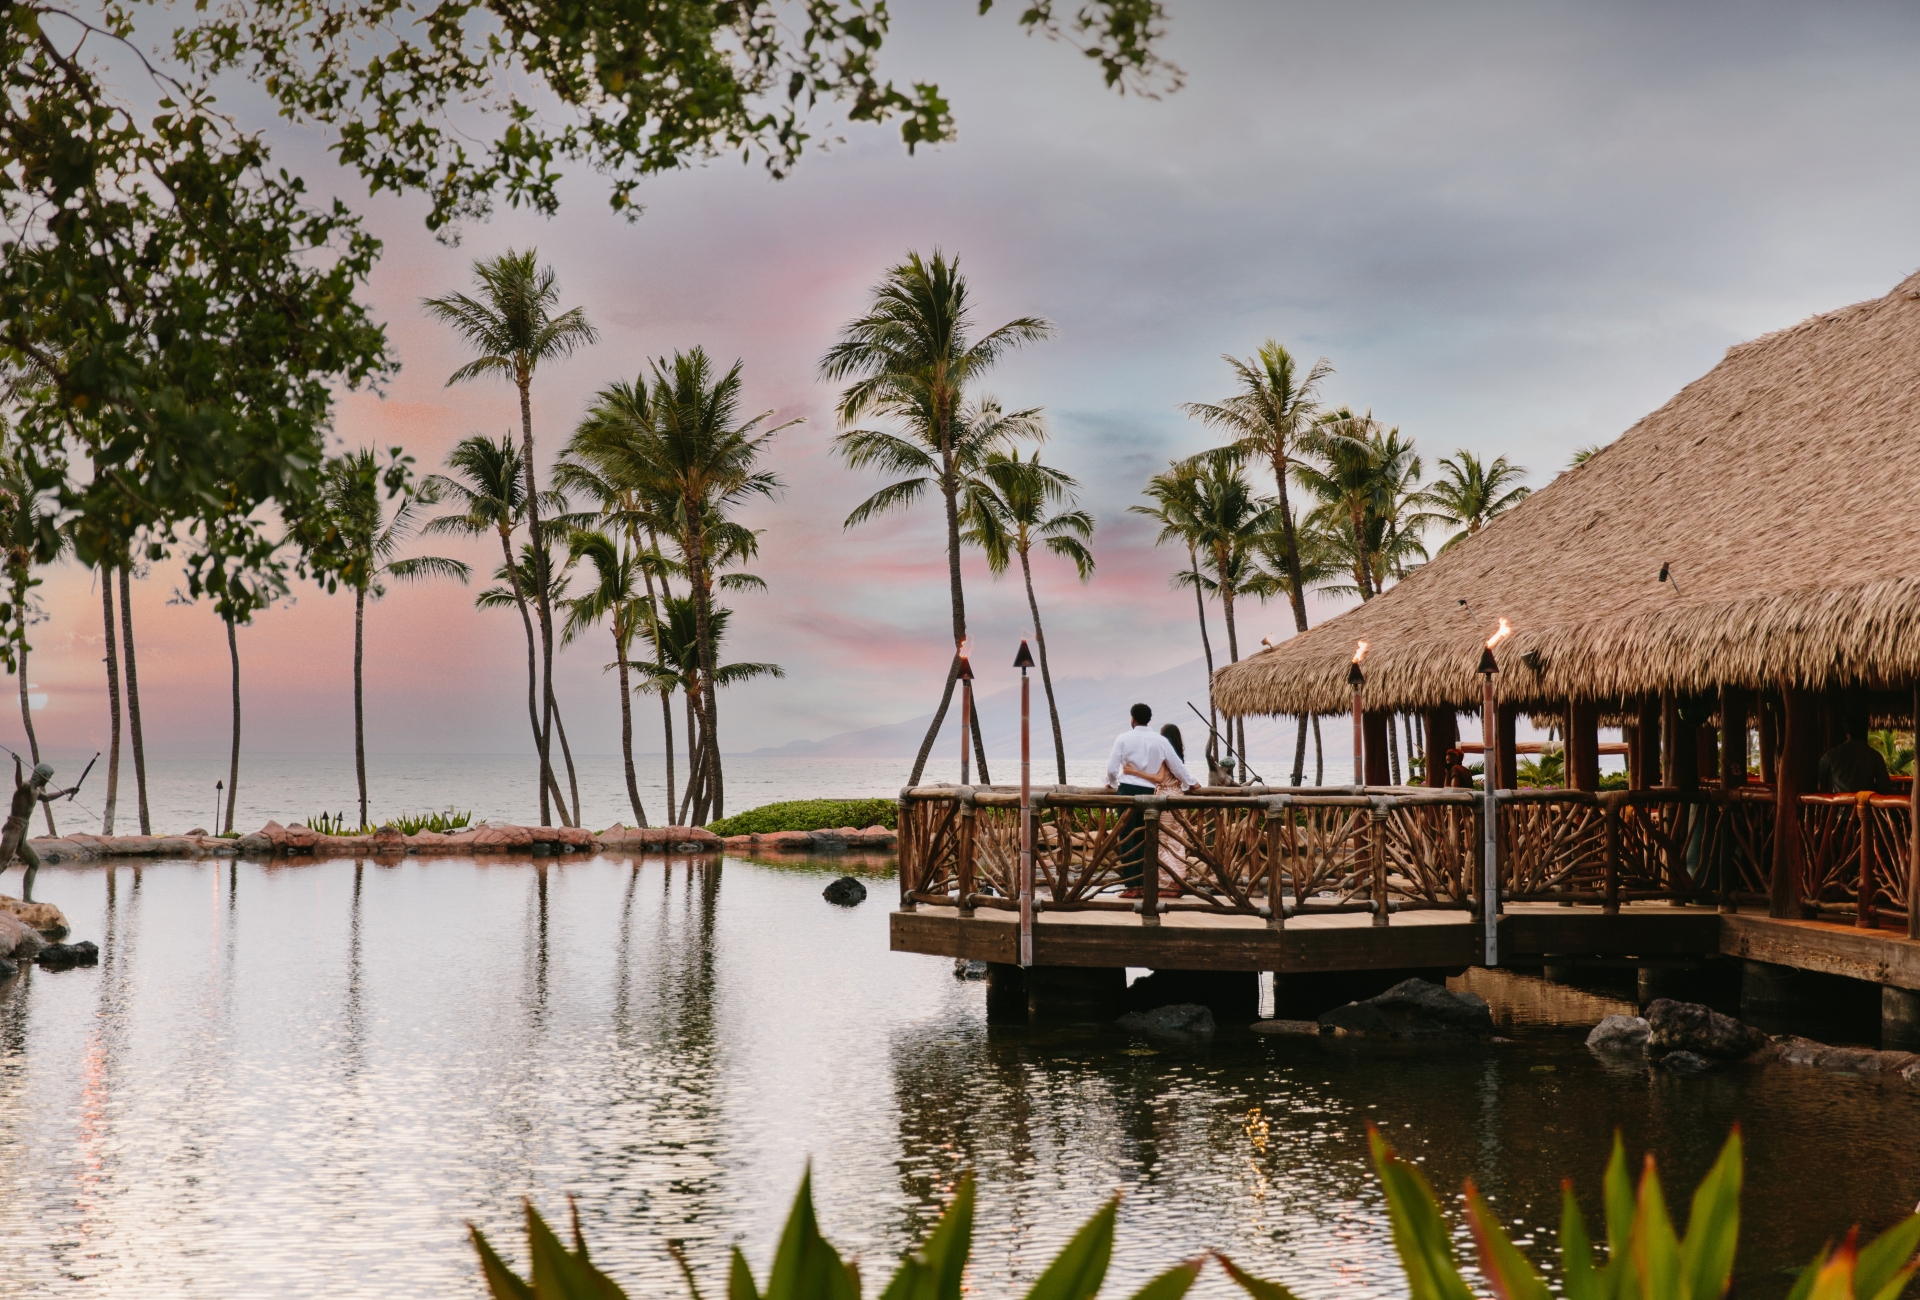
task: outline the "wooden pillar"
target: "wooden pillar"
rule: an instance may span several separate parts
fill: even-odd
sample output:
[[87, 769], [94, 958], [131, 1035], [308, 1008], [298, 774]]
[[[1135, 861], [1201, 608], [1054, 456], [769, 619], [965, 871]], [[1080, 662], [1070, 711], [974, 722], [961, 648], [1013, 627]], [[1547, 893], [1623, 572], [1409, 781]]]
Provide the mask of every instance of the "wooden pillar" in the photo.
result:
[[1586, 791], [1597, 791], [1599, 778], [1599, 757], [1598, 750], [1599, 708], [1596, 701], [1577, 701], [1570, 704], [1566, 756], [1567, 781], [1571, 788]]
[[1780, 752], [1777, 758], [1776, 816], [1769, 913], [1772, 918], [1798, 919], [1801, 898], [1802, 850], [1799, 817], [1799, 798], [1816, 783], [1820, 739], [1817, 700], [1812, 692], [1789, 686], [1782, 691]]
[[1624, 721], [1622, 728], [1623, 739], [1627, 747], [1627, 767], [1628, 789], [1638, 791], [1646, 788], [1646, 778], [1644, 766], [1644, 753], [1640, 738], [1640, 725], [1637, 715]]
[[1699, 781], [1697, 729], [1684, 724], [1681, 715], [1681, 700], [1671, 691], [1662, 694], [1663, 784], [1677, 790], [1690, 792], [1698, 789]]
[[1514, 788], [1517, 763], [1516, 733], [1518, 705], [1510, 703], [1500, 703], [1497, 710], [1498, 785], [1492, 788]]
[[1388, 746], [1392, 715], [1385, 711], [1366, 710], [1364, 714], [1364, 762], [1365, 784], [1372, 786], [1385, 786], [1391, 784]]
[[1776, 782], [1779, 750], [1778, 723], [1780, 711], [1780, 701], [1760, 695], [1757, 699], [1757, 723], [1760, 773], [1763, 785], [1773, 786]]
[[1631, 786], [1635, 789], [1649, 789], [1662, 784], [1662, 770], [1660, 750], [1661, 730], [1661, 704], [1657, 695], [1642, 698], [1638, 707], [1636, 737], [1634, 751], [1639, 761], [1639, 780]]
[[1745, 783], [1749, 759], [1748, 740], [1750, 693], [1741, 688], [1727, 687], [1722, 689], [1719, 764], [1719, 774], [1724, 788], [1737, 789]]
[[1719, 781], [1720, 776], [1720, 728], [1709, 722], [1694, 729], [1697, 777], [1699, 782]]
[[1458, 743], [1458, 720], [1456, 711], [1449, 709], [1428, 710], [1423, 717], [1426, 736], [1426, 782], [1429, 787], [1441, 787], [1446, 784], [1449, 770], [1446, 753]]

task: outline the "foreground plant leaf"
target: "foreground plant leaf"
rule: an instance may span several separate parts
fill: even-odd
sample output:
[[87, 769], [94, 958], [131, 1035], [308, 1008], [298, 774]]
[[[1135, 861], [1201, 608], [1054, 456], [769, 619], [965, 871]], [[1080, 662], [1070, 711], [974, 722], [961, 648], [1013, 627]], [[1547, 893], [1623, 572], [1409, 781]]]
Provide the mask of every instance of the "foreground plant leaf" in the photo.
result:
[[1501, 1300], [1552, 1300], [1550, 1292], [1531, 1265], [1516, 1247], [1472, 1182], [1468, 1180], [1465, 1189], [1468, 1221], [1480, 1253], [1481, 1267]]
[[811, 1199], [811, 1170], [809, 1166], [803, 1177], [774, 1259], [764, 1294], [764, 1300], [860, 1300], [856, 1277], [820, 1233]]
[[1255, 1300], [1298, 1300], [1294, 1293], [1279, 1284], [1253, 1277], [1242, 1270], [1223, 1254], [1215, 1252], [1215, 1257], [1237, 1284]]
[[1419, 1171], [1399, 1158], [1381, 1137], [1376, 1127], [1368, 1124], [1368, 1138], [1374, 1164], [1386, 1195], [1395, 1246], [1407, 1276], [1411, 1300], [1474, 1300], [1461, 1276], [1452, 1254], [1451, 1239], [1429, 1184]]
[[1089, 1300], [1096, 1295], [1104, 1279], [1111, 1257], [1113, 1233], [1119, 1199], [1116, 1194], [1090, 1219], [1042, 1274], [1029, 1292], [1026, 1300]]
[[1693, 1300], [1717, 1300], [1728, 1291], [1736, 1251], [1740, 1218], [1739, 1201], [1743, 1180], [1743, 1150], [1740, 1128], [1735, 1125], [1717, 1160], [1696, 1190], [1691, 1204], [1686, 1238], [1681, 1248], [1680, 1267], [1686, 1296]]
[[918, 1250], [907, 1255], [880, 1300], [961, 1300], [963, 1275], [970, 1253], [975, 1197], [975, 1179], [971, 1173], [962, 1177], [953, 1199], [935, 1229]]

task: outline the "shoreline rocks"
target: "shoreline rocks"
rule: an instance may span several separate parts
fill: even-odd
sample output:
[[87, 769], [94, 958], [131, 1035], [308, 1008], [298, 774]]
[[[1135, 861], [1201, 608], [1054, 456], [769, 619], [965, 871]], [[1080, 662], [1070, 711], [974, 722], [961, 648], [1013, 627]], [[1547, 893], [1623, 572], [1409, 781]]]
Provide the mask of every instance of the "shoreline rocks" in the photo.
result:
[[1406, 1040], [1448, 1038], [1486, 1039], [1492, 1036], [1493, 1028], [1489, 1004], [1476, 994], [1455, 992], [1420, 978], [1407, 979], [1371, 999], [1349, 1003], [1319, 1016], [1319, 1024], [1337, 1036]]
[[739, 852], [755, 850], [785, 853], [892, 851], [897, 845], [896, 833], [881, 826], [872, 826], [862, 829], [847, 827], [809, 831], [793, 830], [728, 836], [723, 842], [727, 849]]
[[1898, 1076], [1911, 1084], [1920, 1085], [1920, 1053], [1834, 1046], [1791, 1035], [1772, 1037], [1752, 1026], [1699, 1004], [1658, 999], [1648, 1006], [1645, 1019], [1622, 1015], [1607, 1016], [1586, 1038], [1589, 1049], [1608, 1055], [1643, 1055], [1650, 1065], [1669, 1073], [1685, 1075], [1698, 1074], [1736, 1064], [1757, 1065], [1772, 1063], [1854, 1075]]

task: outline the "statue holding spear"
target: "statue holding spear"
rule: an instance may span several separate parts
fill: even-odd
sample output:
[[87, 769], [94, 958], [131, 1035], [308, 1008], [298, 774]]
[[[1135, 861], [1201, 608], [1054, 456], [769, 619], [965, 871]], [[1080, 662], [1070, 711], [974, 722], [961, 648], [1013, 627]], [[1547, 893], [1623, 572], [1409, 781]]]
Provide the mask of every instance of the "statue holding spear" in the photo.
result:
[[51, 802], [60, 798], [72, 798], [80, 787], [80, 782], [69, 789], [47, 792], [46, 787], [54, 775], [53, 766], [43, 762], [35, 765], [30, 775], [24, 777], [21, 759], [16, 753], [14, 757], [16, 787], [12, 797], [9, 815], [0, 834], [0, 875], [18, 854], [25, 868], [21, 899], [30, 902], [33, 883], [40, 861], [27, 836], [31, 815], [38, 804]]

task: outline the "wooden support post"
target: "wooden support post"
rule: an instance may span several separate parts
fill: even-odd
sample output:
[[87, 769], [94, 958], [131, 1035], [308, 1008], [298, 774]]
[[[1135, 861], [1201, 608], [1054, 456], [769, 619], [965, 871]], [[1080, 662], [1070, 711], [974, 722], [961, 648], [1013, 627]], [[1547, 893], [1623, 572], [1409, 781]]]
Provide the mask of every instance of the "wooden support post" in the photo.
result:
[[1719, 766], [1720, 779], [1725, 790], [1739, 789], [1746, 781], [1749, 758], [1748, 746], [1751, 696], [1748, 691], [1733, 686], [1722, 689]]
[[1803, 860], [1799, 799], [1815, 782], [1818, 754], [1817, 712], [1812, 692], [1789, 686], [1782, 690], [1780, 752], [1776, 761], [1776, 818], [1770, 886], [1769, 916], [1776, 919], [1800, 919]]
[[1682, 726], [1679, 715], [1679, 701], [1672, 691], [1664, 691], [1660, 698], [1661, 785], [1682, 790], [1697, 788], [1696, 751], [1690, 739], [1681, 734], [1688, 729]]
[[913, 805], [903, 792], [898, 801], [896, 817], [896, 841], [898, 848], [898, 874], [900, 893], [900, 910], [910, 912], [918, 909], [912, 895], [918, 868], [912, 853], [914, 837], [912, 819]]
[[1856, 816], [1860, 841], [1856, 895], [1856, 928], [1873, 929], [1876, 925], [1874, 901], [1875, 881], [1872, 827], [1871, 791], [1861, 791], [1856, 794]]
[[1426, 784], [1431, 787], [1442, 787], [1447, 784], [1449, 769], [1447, 754], [1459, 741], [1457, 712], [1450, 708], [1427, 711], [1424, 718], [1426, 737]]
[[1291, 815], [1269, 803], [1264, 819], [1268, 897], [1270, 913], [1268, 921], [1269, 927], [1276, 930], [1284, 928], [1285, 921], [1283, 887], [1283, 878], [1286, 874], [1283, 867], [1283, 845], [1284, 819]]
[[1779, 747], [1778, 725], [1782, 707], [1781, 702], [1763, 695], [1756, 698], [1760, 774], [1763, 785], [1773, 786], [1777, 783]]
[[1617, 915], [1620, 907], [1620, 813], [1617, 801], [1606, 799], [1603, 804], [1604, 832], [1604, 893], [1603, 912], [1607, 915]]
[[1661, 762], [1661, 730], [1662, 712], [1659, 697], [1647, 697], [1640, 702], [1638, 717], [1638, 747], [1641, 759], [1642, 785], [1636, 788], [1651, 789], [1663, 784], [1663, 768]]
[[1599, 789], [1599, 708], [1596, 701], [1578, 699], [1570, 705], [1567, 744], [1567, 779], [1572, 789], [1591, 792]]
[[1161, 813], [1160, 800], [1156, 798], [1154, 804], [1144, 809], [1142, 816], [1142, 869], [1140, 906], [1143, 925], [1156, 926], [1160, 925], [1158, 889], [1160, 866], [1159, 842]]
[[964, 907], [973, 890], [975, 878], [975, 844], [976, 810], [969, 793], [962, 796], [956, 822], [956, 884]]
[[1694, 729], [1696, 784], [1720, 780], [1720, 729], [1710, 722]]
[[1368, 822], [1371, 889], [1373, 905], [1372, 925], [1376, 927], [1388, 926], [1390, 920], [1387, 891], [1386, 838], [1385, 826], [1388, 814], [1385, 805], [1375, 800]]
[[1389, 761], [1389, 730], [1392, 720], [1390, 712], [1367, 709], [1363, 714], [1364, 728], [1364, 784], [1371, 786], [1387, 786], [1391, 784]]
[[1516, 737], [1518, 705], [1504, 702], [1497, 707], [1498, 723], [1498, 788], [1510, 789], [1516, 786], [1517, 756], [1517, 741]]

